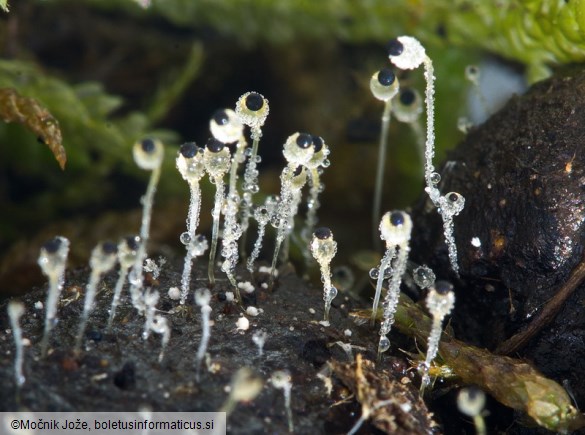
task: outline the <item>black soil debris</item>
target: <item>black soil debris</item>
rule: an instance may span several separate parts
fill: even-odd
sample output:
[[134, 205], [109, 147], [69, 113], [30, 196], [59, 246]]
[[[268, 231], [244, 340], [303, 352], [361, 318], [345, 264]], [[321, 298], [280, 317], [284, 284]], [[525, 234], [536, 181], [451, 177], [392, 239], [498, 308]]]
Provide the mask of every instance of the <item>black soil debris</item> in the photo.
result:
[[[346, 433], [361, 416], [361, 407], [348, 389], [354, 388], [340, 372], [340, 367], [349, 367], [360, 352], [367, 358], [374, 358], [379, 332], [366, 326], [356, 326], [347, 315], [357, 305], [342, 293], [330, 313], [331, 327], [320, 324], [323, 314], [322, 289], [313, 287], [298, 277], [290, 267], [283, 267], [273, 293], [268, 288], [269, 274], [259, 273], [253, 279], [246, 270], [239, 270], [239, 281], [252, 281], [259, 314], [256, 318], [246, 315], [250, 322], [249, 330], [237, 330], [236, 321], [244, 314], [240, 308], [226, 300], [226, 292], [230, 292], [229, 282], [220, 275], [212, 298], [212, 327], [207, 359], [203, 364], [200, 381], [196, 380], [196, 354], [201, 335], [201, 323], [199, 311], [193, 300], [193, 291], [185, 307], [168, 298], [168, 289], [180, 283], [179, 260], [176, 271], [167, 263], [158, 278], [150, 281], [162, 295], [158, 307], [168, 319], [173, 331], [162, 363], [157, 362], [161, 346], [160, 336], [152, 333], [145, 342], [142, 338], [144, 320], [131, 305], [126, 289], [112, 329], [106, 330], [116, 273], [109, 274], [99, 288], [95, 309], [90, 318], [81, 355], [74, 355], [72, 351], [83, 306], [84, 287], [88, 277], [88, 270], [79, 270], [68, 273], [59, 309], [59, 322], [53, 331], [49, 354], [44, 360], [39, 352], [43, 331], [44, 311], [35, 308], [35, 303], [46, 299], [46, 287], [39, 288], [22, 297], [27, 309], [22, 321], [23, 334], [32, 344], [25, 348], [25, 382], [17, 399], [13, 373], [13, 341], [6, 316], [1, 315], [0, 398], [1, 410], [102, 411], [133, 411], [145, 405], [156, 411], [215, 411], [220, 409], [228, 397], [226, 390], [234, 374], [242, 367], [249, 367], [265, 381], [262, 391], [253, 401], [238, 404], [228, 419], [228, 433], [287, 433], [288, 424], [282, 391], [274, 388], [268, 380], [276, 370], [288, 370], [292, 376], [292, 409], [295, 432], [308, 434]], [[413, 410], [412, 417], [406, 420], [397, 407], [385, 409], [386, 417], [396, 420], [391, 433], [411, 433], [411, 426], [421, 433], [429, 432], [435, 425], [410, 376], [405, 386], [398, 382], [407, 375], [388, 358], [374, 371], [374, 363], [366, 359], [362, 362], [370, 377], [379, 377], [390, 385], [399, 385], [402, 406]], [[262, 357], [251, 337], [260, 329], [268, 333]], [[371, 433], [373, 423], [384, 432], [390, 426], [380, 426], [374, 421], [364, 423], [361, 433]], [[196, 273], [197, 277], [206, 277], [206, 265], [201, 265]], [[6, 303], [0, 305], [0, 313], [6, 313]], [[335, 368], [335, 375], [330, 374], [329, 363]], [[198, 288], [198, 278], [191, 287]]]

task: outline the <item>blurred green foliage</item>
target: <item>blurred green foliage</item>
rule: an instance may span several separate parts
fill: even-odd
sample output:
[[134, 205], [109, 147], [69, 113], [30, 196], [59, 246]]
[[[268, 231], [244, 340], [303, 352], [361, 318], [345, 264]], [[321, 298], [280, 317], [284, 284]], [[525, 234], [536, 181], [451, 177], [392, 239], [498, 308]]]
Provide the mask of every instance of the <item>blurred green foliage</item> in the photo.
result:
[[428, 44], [440, 42], [463, 47], [481, 48], [509, 59], [526, 64], [533, 79], [543, 78], [548, 73], [548, 67], [560, 64], [584, 62], [585, 58], [585, 3], [580, 1], [536, 0], [504, 0], [494, 1], [472, 0], [403, 0], [399, 1], [371, 0], [358, 1], [348, 0], [321, 1], [301, 0], [226, 0], [222, 1], [212, 0], [195, 1], [187, 0], [153, 0], [153, 13], [160, 13], [179, 26], [209, 25], [225, 35], [234, 36], [248, 44], [264, 41], [271, 43], [289, 43], [300, 36], [311, 38], [334, 38], [355, 43], [373, 41], [384, 42], [392, 35], [413, 34]]
[[[122, 97], [106, 93], [102, 84], [97, 82], [69, 83], [48, 73], [35, 63], [17, 60], [0, 60], [0, 87], [13, 87], [22, 95], [34, 98], [48, 109], [59, 122], [67, 155], [68, 163], [66, 171], [62, 174], [49, 151], [39, 144], [36, 137], [20, 125], [0, 123], [0, 163], [11, 184], [4, 191], [5, 196], [2, 206], [4, 212], [0, 217], [0, 232], [9, 240], [13, 234], [18, 234], [19, 225], [40, 217], [46, 221], [59, 217], [72, 215], [83, 207], [99, 208], [118, 187], [112, 181], [109, 176], [116, 171], [118, 177], [143, 178], [148, 176], [136, 167], [132, 159], [131, 149], [135, 141], [149, 135], [155, 136], [166, 142], [177, 143], [178, 137], [174, 132], [153, 127], [168, 110], [197, 74], [203, 57], [203, 50], [199, 44], [195, 44], [187, 61], [172, 77], [167, 86], [162, 86], [154, 93], [149, 107], [143, 112], [133, 111], [123, 114], [118, 114], [124, 103]], [[163, 166], [170, 173], [174, 167], [174, 156], [168, 152]], [[165, 183], [162, 191], [174, 189], [175, 183]]]
[[[68, 8], [73, 5], [99, 12], [107, 18], [133, 20], [148, 33], [156, 26], [164, 31], [186, 35], [194, 43], [191, 52], [181, 65], [166, 64], [155, 88], [143, 89], [148, 105], [127, 105], [124, 97], [106, 90], [104, 83], [97, 81], [73, 83], [66, 72], [43, 65], [47, 58], [39, 59], [31, 46], [15, 56], [0, 61], [0, 86], [13, 87], [22, 95], [34, 98], [47, 107], [60, 124], [68, 157], [68, 169], [61, 174], [46, 148], [38, 145], [34, 136], [18, 125], [0, 123], [0, 167], [8, 184], [0, 193], [4, 213], [0, 218], [0, 228], [6, 241], [18, 235], [15, 230], [30, 221], [30, 210], [39, 210], [45, 220], [73, 214], [87, 206], [97, 210], [118, 187], [120, 180], [144, 179], [146, 175], [133, 166], [130, 150], [133, 142], [144, 135], [154, 134], [173, 145], [182, 139], [179, 132], [159, 129], [171, 109], [185, 98], [184, 94], [205, 65], [203, 51], [207, 44], [216, 48], [219, 40], [245, 50], [267, 45], [272, 56], [297, 56], [297, 47], [311, 45], [316, 50], [331, 43], [354, 47], [379, 47], [390, 38], [402, 34], [411, 34], [421, 39], [436, 64], [437, 88], [438, 161], [444, 157], [446, 148], [453, 146], [461, 137], [455, 126], [457, 117], [464, 113], [464, 95], [469, 86], [463, 80], [464, 65], [477, 61], [484, 50], [525, 64], [532, 78], [543, 77], [553, 65], [580, 62], [585, 59], [584, 34], [585, 7], [581, 1], [503, 0], [496, 2], [473, 0], [365, 0], [361, 1], [345, 0], [319, 1], [307, 0], [154, 0], [150, 8], [144, 9], [132, 0], [24, 0], [2, 17], [2, 25], [13, 19], [18, 22], [20, 12], [31, 7], [49, 11], [66, 26]], [[389, 183], [386, 191], [403, 204], [411, 201], [421, 185], [418, 161], [410, 129], [395, 124], [391, 125]], [[161, 187], [162, 193], [185, 192], [173, 168], [173, 153], [169, 148], [165, 162], [166, 168]], [[354, 73], [363, 76], [364, 84], [372, 72], [381, 66], [384, 57], [381, 49], [380, 62], [365, 57]], [[0, 35], [4, 50], [12, 44], [9, 33], [15, 26], [5, 25]], [[404, 77], [405, 82], [420, 88], [422, 74], [415, 73]], [[6, 1], [0, 1], [0, 7], [7, 8]], [[152, 50], [166, 50], [165, 44]], [[364, 88], [364, 101], [370, 95]], [[376, 102], [371, 101], [369, 106], [377, 108]]]

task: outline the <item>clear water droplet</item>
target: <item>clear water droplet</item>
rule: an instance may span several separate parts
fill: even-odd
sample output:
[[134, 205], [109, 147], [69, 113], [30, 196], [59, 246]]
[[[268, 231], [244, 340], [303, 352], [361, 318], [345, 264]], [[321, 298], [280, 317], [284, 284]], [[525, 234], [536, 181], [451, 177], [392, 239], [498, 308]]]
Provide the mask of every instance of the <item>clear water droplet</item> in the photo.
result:
[[428, 266], [424, 265], [416, 268], [413, 272], [413, 279], [416, 284], [422, 289], [427, 288], [433, 284], [434, 284], [436, 277], [433, 271]]
[[388, 351], [390, 348], [390, 344], [391, 346], [390, 340], [385, 336], [384, 336], [380, 338], [378, 350], [380, 353]]
[[192, 239], [189, 233], [187, 232], [183, 232], [180, 236], [180, 242], [186, 246], [190, 244], [192, 240]]
[[439, 173], [435, 172], [434, 172], [430, 174], [430, 179], [431, 183], [435, 186], [439, 184], [441, 180], [441, 177]]
[[337, 288], [333, 286], [332, 286], [329, 291], [329, 297], [331, 301], [333, 299], [337, 296], [338, 292]]
[[369, 274], [370, 278], [373, 279], [377, 280], [379, 276], [379, 269], [375, 267], [375, 268], [370, 269]]
[[193, 242], [192, 251], [192, 255], [197, 256], [203, 255], [203, 254], [208, 248], [209, 247], [207, 239], [204, 235], [201, 234], [196, 236]]

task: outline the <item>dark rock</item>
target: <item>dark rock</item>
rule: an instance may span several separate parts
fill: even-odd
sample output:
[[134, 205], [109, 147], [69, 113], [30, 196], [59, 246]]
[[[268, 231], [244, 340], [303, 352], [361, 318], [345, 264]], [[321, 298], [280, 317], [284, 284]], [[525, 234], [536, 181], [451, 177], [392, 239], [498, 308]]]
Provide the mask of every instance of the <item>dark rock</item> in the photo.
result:
[[[585, 239], [585, 74], [580, 73], [570, 77], [555, 78], [536, 84], [523, 96], [513, 98], [504, 108], [475, 130], [450, 154], [443, 168], [441, 192], [457, 191], [466, 197], [464, 211], [454, 219], [461, 277], [456, 286], [457, 296], [453, 325], [459, 337], [492, 349], [525, 327], [556, 293], [582, 258]], [[585, 367], [582, 363], [585, 353], [585, 320], [583, 303], [585, 288], [582, 284], [565, 304], [562, 312], [519, 353], [534, 361], [543, 372], [560, 382], [568, 378], [582, 408], [585, 404]], [[440, 218], [425, 199], [414, 208], [413, 256], [416, 261], [431, 264], [438, 277], [456, 279], [449, 267]], [[472, 238], [478, 238], [482, 246], [471, 245]]]

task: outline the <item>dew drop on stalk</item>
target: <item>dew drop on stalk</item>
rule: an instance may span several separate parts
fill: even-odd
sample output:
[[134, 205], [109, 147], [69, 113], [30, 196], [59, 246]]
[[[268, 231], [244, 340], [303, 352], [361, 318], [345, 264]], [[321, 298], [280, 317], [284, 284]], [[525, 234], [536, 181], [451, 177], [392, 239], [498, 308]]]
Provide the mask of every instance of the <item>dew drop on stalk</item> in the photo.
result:
[[435, 275], [431, 268], [425, 265], [422, 265], [413, 270], [413, 279], [416, 285], [422, 289], [428, 288], [435, 283], [436, 276]]

